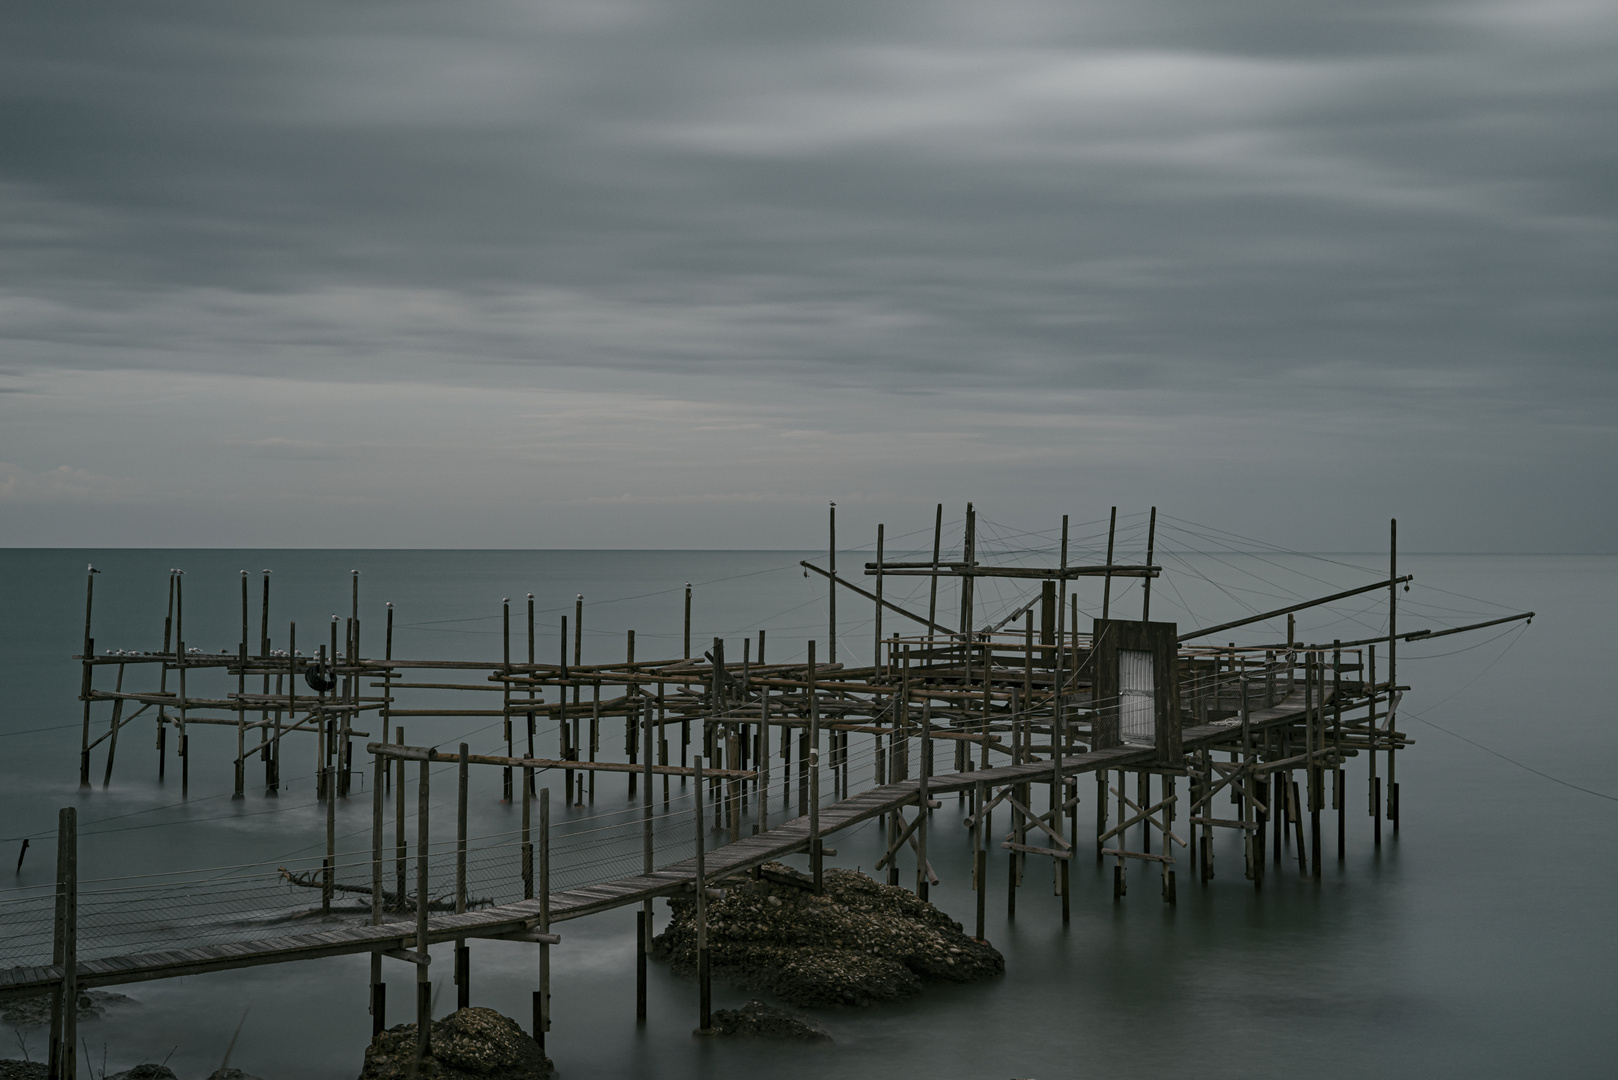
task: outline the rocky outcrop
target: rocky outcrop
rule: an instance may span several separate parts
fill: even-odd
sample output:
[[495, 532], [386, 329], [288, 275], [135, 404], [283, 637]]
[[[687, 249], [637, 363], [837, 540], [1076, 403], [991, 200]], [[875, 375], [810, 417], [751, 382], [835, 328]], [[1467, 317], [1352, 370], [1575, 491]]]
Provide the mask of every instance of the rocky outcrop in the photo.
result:
[[[48, 1026], [51, 1022], [51, 995], [47, 992], [14, 999], [6, 1002], [0, 1013], [0, 1021], [15, 1027]], [[77, 1013], [79, 1021], [103, 1017], [109, 1007], [117, 1007], [134, 1003], [133, 999], [118, 993], [96, 990], [80, 990], [77, 995]]]
[[831, 1035], [813, 1021], [755, 999], [734, 1010], [715, 1010], [712, 1015], [713, 1030], [717, 1035], [794, 1040], [831, 1042]]
[[418, 1072], [412, 1073], [417, 1033], [416, 1024], [397, 1025], [377, 1035], [367, 1049], [360, 1080], [402, 1080], [413, 1075], [423, 1080], [547, 1080], [554, 1076], [554, 1066], [528, 1034], [513, 1020], [489, 1008], [466, 1008], [430, 1025], [430, 1050]]
[[[713, 973], [736, 984], [762, 990], [798, 1006], [861, 1005], [915, 995], [928, 980], [960, 983], [999, 976], [1004, 972], [1004, 958], [992, 946], [969, 937], [948, 915], [903, 889], [879, 883], [855, 871], [833, 868], [823, 873], [824, 895], [814, 895], [808, 878], [782, 864], [766, 864], [759, 879], [733, 879], [724, 883], [725, 896], [707, 904], [709, 957]], [[696, 972], [695, 898], [670, 898], [673, 920], [654, 940], [654, 956], [669, 962], [676, 973]]]

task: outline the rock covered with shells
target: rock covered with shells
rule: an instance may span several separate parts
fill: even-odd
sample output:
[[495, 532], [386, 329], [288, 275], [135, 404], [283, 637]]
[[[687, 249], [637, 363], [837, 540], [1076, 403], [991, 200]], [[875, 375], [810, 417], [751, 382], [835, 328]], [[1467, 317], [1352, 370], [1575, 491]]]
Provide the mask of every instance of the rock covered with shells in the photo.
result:
[[413, 1069], [417, 1027], [414, 1023], [395, 1026], [376, 1035], [366, 1052], [360, 1080], [404, 1080], [408, 1077], [433, 1080], [548, 1080], [554, 1075], [554, 1067], [535, 1042], [515, 1021], [493, 1010], [479, 1007], [464, 1008], [430, 1025], [430, 1050], [418, 1072]]
[[[707, 906], [709, 958], [714, 975], [800, 1006], [862, 1005], [916, 995], [928, 981], [961, 983], [1000, 976], [1004, 971], [1004, 958], [991, 946], [967, 936], [959, 923], [915, 895], [848, 869], [828, 869], [823, 873], [824, 895], [813, 894], [810, 879], [782, 864], [766, 864], [761, 879], [739, 878], [723, 882], [724, 899], [710, 899]], [[695, 897], [677, 896], [669, 899], [673, 920], [653, 941], [654, 956], [669, 962], [673, 971], [687, 975], [696, 971]]]

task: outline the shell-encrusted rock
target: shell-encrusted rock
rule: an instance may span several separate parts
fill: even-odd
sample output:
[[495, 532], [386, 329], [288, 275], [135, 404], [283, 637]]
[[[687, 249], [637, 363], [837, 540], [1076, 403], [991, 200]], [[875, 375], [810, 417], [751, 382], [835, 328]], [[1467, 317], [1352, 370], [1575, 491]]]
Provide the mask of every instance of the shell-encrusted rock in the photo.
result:
[[[991, 946], [966, 936], [959, 923], [913, 894], [846, 869], [829, 869], [823, 874], [824, 896], [805, 891], [810, 879], [779, 863], [766, 866], [771, 876], [734, 883], [725, 898], [708, 903], [710, 965], [715, 974], [738, 984], [761, 989], [799, 1006], [861, 1005], [915, 995], [927, 980], [967, 982], [1003, 974], [1004, 958]], [[696, 967], [695, 903], [677, 896], [669, 901], [674, 919], [654, 940], [654, 955], [669, 962], [676, 972], [693, 973]]]
[[[489, 1008], [466, 1008], [430, 1025], [430, 1050], [416, 1076], [424, 1080], [549, 1080], [554, 1074], [554, 1066], [528, 1034], [513, 1020]], [[360, 1080], [402, 1080], [411, 1075], [417, 1030], [415, 1023], [392, 1027], [377, 1035], [367, 1049]]]

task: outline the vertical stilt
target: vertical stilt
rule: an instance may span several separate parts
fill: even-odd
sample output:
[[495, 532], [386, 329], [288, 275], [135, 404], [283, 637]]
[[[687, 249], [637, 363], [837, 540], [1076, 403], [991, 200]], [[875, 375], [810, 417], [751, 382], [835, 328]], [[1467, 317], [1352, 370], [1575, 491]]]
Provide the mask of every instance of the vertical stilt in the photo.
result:
[[[541, 933], [550, 933], [550, 854], [549, 850], [550, 798], [549, 788], [541, 788], [538, 794], [539, 826], [539, 881], [540, 919], [538, 928]], [[549, 945], [542, 942], [539, 946], [539, 989], [533, 993], [533, 1035], [543, 1053], [546, 1043], [546, 1034], [551, 1028], [550, 999], [550, 962]]]
[[430, 1037], [432, 985], [428, 965], [428, 903], [430, 895], [429, 866], [429, 799], [430, 763], [422, 759], [419, 769], [418, 784], [416, 885], [415, 908], [416, 920], [417, 984], [416, 1016], [417, 1030], [414, 1063], [416, 1075], [420, 1074], [423, 1059], [430, 1051]]
[[[466, 911], [467, 899], [467, 854], [469, 763], [469, 745], [461, 742], [458, 753], [457, 826], [455, 912], [460, 915]], [[457, 1010], [470, 1006], [469, 968], [469, 949], [464, 938], [455, 942], [455, 966], [454, 979], [457, 989]]]
[[704, 791], [702, 782], [703, 758], [697, 754], [693, 759], [695, 860], [695, 889], [699, 994], [699, 1024], [697, 1034], [712, 1034], [711, 983], [707, 937], [706, 903]]
[[72, 1080], [76, 1078], [77, 1028], [77, 905], [76, 808], [66, 807], [59, 812], [55, 921], [53, 963], [61, 967], [62, 977], [52, 996], [52, 1020], [48, 1075], [55, 1080]]

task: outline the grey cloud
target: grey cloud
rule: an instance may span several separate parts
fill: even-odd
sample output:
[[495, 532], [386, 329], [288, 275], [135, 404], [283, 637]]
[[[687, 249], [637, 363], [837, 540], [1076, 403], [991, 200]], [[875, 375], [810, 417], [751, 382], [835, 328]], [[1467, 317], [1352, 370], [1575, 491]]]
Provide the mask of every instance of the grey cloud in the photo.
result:
[[[48, 6], [7, 13], [0, 57], [0, 344], [12, 369], [268, 375], [327, 383], [598, 389], [653, 375], [660, 393], [754, 412], [776, 392], [801, 406], [782, 426], [812, 429], [847, 391], [893, 400], [887, 423], [913, 439], [933, 415], [976, 417], [1034, 473], [1045, 459], [994, 418], [1047, 413], [1101, 426], [1106, 413], [1158, 424], [1123, 438], [1160, 447], [1223, 446], [1227, 424], [1246, 425], [1247, 461], [1353, 452], [1357, 428], [1377, 431], [1389, 467], [1443, 439], [1482, 462], [1510, 445], [1520, 483], [1555, 476], [1564, 504], [1614, 460], [1615, 82], [1618, 18], [1608, 6], [1573, 3], [1371, 3], [1315, 9], [1280, 3], [772, 5], [681, 2], [478, 5], [135, 5], [84, 14]], [[882, 432], [880, 407], [828, 424], [848, 437]], [[321, 453], [361, 462], [369, 451], [320, 436]], [[872, 460], [904, 458], [905, 442], [873, 447]], [[1481, 491], [1498, 469], [1477, 465], [1468, 482]]]

